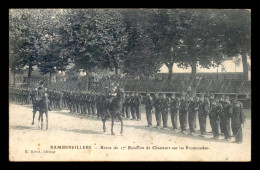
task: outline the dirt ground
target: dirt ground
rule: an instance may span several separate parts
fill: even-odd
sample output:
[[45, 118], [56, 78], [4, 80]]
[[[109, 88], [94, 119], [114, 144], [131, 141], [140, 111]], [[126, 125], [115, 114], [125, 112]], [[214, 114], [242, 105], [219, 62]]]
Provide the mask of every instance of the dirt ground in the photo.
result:
[[[38, 112], [35, 118], [35, 124], [31, 126], [32, 118], [32, 107], [29, 105], [19, 105], [10, 103], [9, 110], [9, 160], [12, 161], [251, 161], [251, 110], [245, 110], [246, 116], [246, 121], [244, 129], [243, 127], [244, 141], [242, 144], [232, 143], [234, 138], [229, 142], [224, 141], [224, 136], [221, 136], [219, 141], [214, 140], [211, 133], [207, 133], [205, 138], [200, 137], [199, 131], [193, 136], [183, 134], [171, 131], [170, 128], [166, 130], [145, 127], [147, 123], [143, 105], [141, 110], [142, 116], [142, 121], [124, 120], [124, 133], [120, 136], [120, 122], [116, 122], [114, 130], [116, 135], [112, 136], [110, 133], [111, 121], [106, 122], [107, 132], [102, 132], [102, 123], [100, 119], [79, 115], [72, 114], [67, 110], [49, 112], [49, 129], [47, 130], [38, 128]], [[170, 114], [168, 120], [169, 127], [171, 127]], [[155, 125], [155, 115], [153, 115], [153, 125]], [[207, 131], [209, 132], [211, 129], [208, 124]], [[199, 129], [199, 125], [197, 121], [197, 131]]]

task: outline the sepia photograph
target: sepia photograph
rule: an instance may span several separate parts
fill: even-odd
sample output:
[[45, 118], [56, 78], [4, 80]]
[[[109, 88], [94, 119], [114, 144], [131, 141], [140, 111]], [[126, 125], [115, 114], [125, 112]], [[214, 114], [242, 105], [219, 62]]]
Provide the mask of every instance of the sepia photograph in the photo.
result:
[[220, 162], [251, 162], [251, 9], [206, 9], [184, 8], [42, 8], [9, 8], [9, 15], [9, 129], [9, 162], [55, 162], [59, 161], [80, 162], [121, 162], [165, 161]]

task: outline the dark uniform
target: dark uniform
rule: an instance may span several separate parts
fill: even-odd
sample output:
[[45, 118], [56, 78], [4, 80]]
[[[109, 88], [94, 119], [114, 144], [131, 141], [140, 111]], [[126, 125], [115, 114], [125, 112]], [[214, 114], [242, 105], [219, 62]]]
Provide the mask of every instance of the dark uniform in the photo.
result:
[[99, 93], [96, 97], [96, 107], [98, 119], [101, 115], [101, 111], [100, 108], [102, 103], [101, 102], [101, 96]]
[[64, 93], [60, 91], [58, 94], [58, 109], [61, 110], [63, 109], [62, 104], [63, 94]]
[[183, 95], [180, 100], [180, 107], [179, 116], [181, 128], [182, 133], [185, 133], [187, 128], [187, 124], [188, 114], [189, 101], [187, 97], [184, 96], [186, 95]]
[[220, 104], [216, 98], [211, 104], [210, 113], [210, 122], [214, 138], [217, 139], [219, 139], [219, 128], [220, 114], [222, 109], [221, 102]]
[[125, 98], [125, 109], [126, 115], [126, 119], [129, 119], [130, 117], [129, 113], [129, 109], [131, 105], [130, 101], [131, 99], [131, 95], [130, 97], [128, 93]]
[[138, 93], [136, 93], [136, 95], [134, 97], [134, 102], [133, 100], [136, 115], [137, 116], [137, 120], [141, 120], [141, 115], [140, 111], [141, 99]]
[[94, 117], [95, 114], [95, 103], [96, 105], [95, 100], [95, 96], [96, 95], [92, 94], [90, 96], [90, 104], [91, 112]]
[[231, 138], [231, 125], [230, 127], [231, 123], [232, 109], [232, 105], [230, 101], [229, 102], [229, 97], [227, 96], [225, 101], [223, 103], [223, 110], [222, 114], [223, 112], [224, 124], [224, 135], [226, 140], [229, 141]]
[[196, 96], [192, 97], [189, 100], [188, 114], [188, 118], [190, 133], [193, 134], [195, 133], [196, 123], [196, 116], [198, 111], [199, 103], [199, 102]]
[[125, 99], [125, 94], [122, 100], [122, 107], [121, 111], [122, 117], [126, 117], [125, 114], [126, 116], [125, 112], [126, 112]]
[[240, 143], [244, 142], [243, 141], [242, 125], [244, 124], [245, 120], [245, 116], [243, 110], [243, 104], [235, 98], [232, 104], [232, 110], [233, 108], [232, 114], [231, 123], [233, 135], [235, 136], [235, 142]]
[[163, 94], [163, 97], [161, 103], [161, 109], [162, 117], [163, 125], [163, 129], [167, 128], [168, 115], [169, 105], [169, 100], [166, 96], [166, 94]]
[[91, 97], [89, 93], [87, 95], [86, 104], [88, 115], [91, 115], [91, 105], [90, 107], [91, 103], [90, 105], [91, 101]]
[[174, 131], [178, 129], [178, 118], [179, 110], [180, 102], [180, 98], [176, 97], [175, 94], [172, 94], [172, 96], [170, 102], [170, 106], [171, 120], [173, 128]]
[[[220, 130], [221, 134], [224, 134], [225, 130], [225, 119], [223, 111], [223, 109], [220, 113]], [[222, 107], [225, 101], [224, 97], [222, 94], [219, 100], [219, 102], [221, 103]]]
[[67, 100], [68, 102], [68, 107], [70, 111], [70, 113], [73, 113], [73, 94], [71, 90], [68, 94]]
[[198, 112], [199, 118], [200, 131], [202, 136], [204, 136], [206, 133], [206, 125], [207, 115], [209, 114], [210, 108], [210, 104], [209, 100], [206, 96], [202, 96], [199, 101], [199, 108]]
[[148, 124], [148, 127], [152, 126], [152, 115], [153, 101], [152, 96], [151, 98], [150, 93], [148, 93], [145, 99], [145, 102], [146, 116]]
[[135, 96], [132, 94], [131, 93], [130, 100], [130, 106], [132, 118], [131, 120], [137, 119], [136, 116], [135, 103]]
[[156, 123], [157, 121], [156, 127], [162, 126], [161, 125], [161, 109], [160, 111], [161, 99], [157, 96], [159, 95], [155, 94], [154, 99], [153, 97], [155, 111]]
[[72, 91], [71, 96], [71, 100], [70, 98], [71, 104], [71, 109], [72, 113], [76, 113], [76, 95], [75, 91]]

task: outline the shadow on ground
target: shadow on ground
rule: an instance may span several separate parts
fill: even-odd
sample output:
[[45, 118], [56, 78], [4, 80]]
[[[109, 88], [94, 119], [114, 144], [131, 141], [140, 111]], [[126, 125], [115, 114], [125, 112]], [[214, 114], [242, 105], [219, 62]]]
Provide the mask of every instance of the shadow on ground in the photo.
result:
[[88, 134], [102, 134], [102, 132], [98, 131], [89, 130], [77, 129], [69, 130], [71, 129], [67, 130], [67, 128], [65, 131], [73, 132], [77, 133]]
[[95, 121], [100, 121], [101, 123], [101, 119], [96, 118], [98, 117], [94, 117], [84, 114], [80, 114], [76, 113], [78, 114], [68, 112], [64, 112], [64, 110], [59, 110], [61, 111], [49, 111], [49, 114], [51, 112], [63, 115], [72, 117], [85, 119]]
[[149, 128], [144, 126], [132, 125], [125, 125], [123, 126], [127, 127], [143, 130], [153, 132], [160, 134], [165, 134], [179, 137], [183, 137], [191, 139], [206, 141], [217, 142], [223, 142], [227, 143], [225, 139], [224, 141], [222, 138], [219, 140], [214, 139], [211, 137], [213, 137], [211, 133], [207, 133], [204, 138], [200, 136], [200, 131], [196, 131], [194, 136], [190, 135], [189, 134], [189, 130], [187, 130], [187, 134], [183, 134], [178, 132], [175, 132], [171, 131], [171, 128], [165, 129], [167, 130], [158, 129], [153, 127]]
[[25, 126], [10, 126], [11, 129], [23, 130], [27, 129], [34, 130], [41, 130], [37, 127], [31, 126], [33, 127]]

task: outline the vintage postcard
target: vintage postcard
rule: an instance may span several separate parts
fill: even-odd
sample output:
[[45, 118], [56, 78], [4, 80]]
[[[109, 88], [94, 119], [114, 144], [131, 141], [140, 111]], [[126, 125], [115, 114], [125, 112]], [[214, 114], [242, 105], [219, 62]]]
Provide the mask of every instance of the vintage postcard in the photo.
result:
[[127, 9], [9, 9], [9, 162], [52, 161], [188, 161], [203, 162], [214, 161], [251, 162], [251, 156], [251, 9], [243, 9]]

